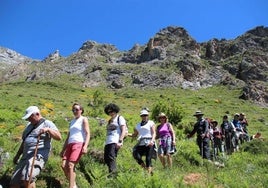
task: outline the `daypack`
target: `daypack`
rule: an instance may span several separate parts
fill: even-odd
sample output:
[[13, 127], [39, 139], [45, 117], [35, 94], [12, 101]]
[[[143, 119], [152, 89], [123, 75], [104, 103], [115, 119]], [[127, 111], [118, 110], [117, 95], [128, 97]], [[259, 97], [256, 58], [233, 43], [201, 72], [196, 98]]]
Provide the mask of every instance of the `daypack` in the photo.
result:
[[[127, 121], [126, 123], [126, 127], [125, 131], [124, 140], [128, 135], [128, 130]], [[119, 121], [120, 115], [118, 115], [117, 122], [120, 127], [120, 119]]]

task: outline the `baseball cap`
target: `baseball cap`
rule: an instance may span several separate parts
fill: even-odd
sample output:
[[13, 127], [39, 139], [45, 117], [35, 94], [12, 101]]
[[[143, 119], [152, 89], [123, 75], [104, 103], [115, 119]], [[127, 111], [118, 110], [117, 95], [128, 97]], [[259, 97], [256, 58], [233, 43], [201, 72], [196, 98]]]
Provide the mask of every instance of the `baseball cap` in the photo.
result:
[[25, 115], [21, 118], [23, 119], [27, 119], [34, 113], [39, 113], [40, 111], [38, 107], [36, 106], [31, 106], [27, 108], [25, 112]]
[[146, 110], [141, 110], [140, 112], [140, 116], [145, 115], [149, 115], [149, 112]]

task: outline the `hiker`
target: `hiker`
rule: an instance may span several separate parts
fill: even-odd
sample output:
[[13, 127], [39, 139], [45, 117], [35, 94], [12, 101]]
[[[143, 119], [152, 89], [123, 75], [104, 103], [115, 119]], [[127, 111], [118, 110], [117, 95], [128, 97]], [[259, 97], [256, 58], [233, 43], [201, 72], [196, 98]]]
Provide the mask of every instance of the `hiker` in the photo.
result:
[[108, 167], [109, 175], [108, 177], [112, 177], [116, 175], [117, 171], [117, 169], [116, 158], [119, 150], [123, 145], [123, 140], [125, 135], [126, 129], [126, 121], [123, 116], [119, 115], [120, 108], [115, 104], [111, 103], [106, 106], [105, 105], [104, 111], [106, 114], [110, 116], [110, 118], [107, 125], [107, 130], [106, 141], [104, 149], [104, 159], [105, 163]]
[[243, 130], [242, 126], [239, 120], [239, 116], [241, 116], [237, 113], [236, 112], [232, 121], [233, 124], [235, 128], [235, 150], [238, 151], [239, 149], [239, 140], [241, 144], [244, 142], [244, 134], [245, 134]]
[[90, 139], [90, 131], [89, 127], [88, 118], [84, 116], [83, 115], [84, 111], [83, 107], [79, 104], [75, 102], [72, 106], [72, 110], [74, 117], [69, 124], [69, 131], [62, 150], [60, 156], [61, 154], [62, 160], [62, 164], [61, 166], [67, 179], [68, 179], [69, 184], [69, 188], [77, 188], [76, 181], [75, 182], [76, 177], [75, 168], [76, 164], [78, 163], [82, 155], [87, 153], [87, 150]]
[[239, 121], [244, 132], [244, 139], [247, 141], [251, 140], [250, 139], [249, 132], [248, 134], [248, 130], [247, 126], [248, 128], [248, 123], [245, 113], [240, 113], [239, 116]]
[[[43, 118], [38, 107], [36, 106], [31, 106], [26, 109], [25, 115], [21, 118], [28, 121], [29, 121], [22, 135], [22, 142], [17, 153], [14, 157], [13, 162], [17, 165], [13, 174], [11, 178], [10, 184], [10, 188], [18, 188], [22, 185], [28, 188], [36, 188], [35, 182], [38, 176], [43, 168], [49, 157], [51, 146], [51, 140], [52, 138], [56, 140], [61, 140], [61, 135], [55, 124], [51, 121]], [[20, 158], [21, 154], [23, 156]], [[34, 160], [34, 165], [32, 164]]]
[[234, 152], [235, 144], [235, 128], [232, 122], [228, 120], [228, 115], [224, 115], [223, 118], [221, 126], [222, 136], [223, 139], [225, 144], [225, 149], [227, 153], [228, 154], [232, 154]]
[[161, 123], [157, 126], [156, 133], [156, 138], [159, 140], [158, 155], [163, 167], [165, 168], [166, 166], [166, 160], [168, 165], [171, 169], [172, 165], [172, 153], [174, 153], [174, 148], [176, 144], [175, 133], [175, 132], [171, 123], [168, 122], [168, 118], [164, 113], [160, 113], [158, 116], [158, 121]]
[[[152, 172], [152, 158], [154, 154], [155, 150], [155, 136], [156, 138], [155, 123], [151, 120], [149, 120], [149, 112], [144, 109], [140, 111], [141, 122], [139, 122], [136, 126], [134, 130], [134, 133], [129, 135], [130, 136], [134, 139], [138, 136], [138, 143], [134, 146], [133, 151], [133, 156], [139, 165], [148, 171], [149, 174], [153, 173]], [[142, 159], [142, 156], [144, 156], [145, 154], [145, 163]]]
[[213, 151], [214, 157], [220, 153], [218, 152], [223, 152], [222, 145], [222, 134], [221, 130], [218, 126], [218, 122], [216, 120], [212, 120], [211, 122], [212, 126], [212, 132], [213, 130], [212, 135], [213, 147]]
[[210, 139], [209, 132], [209, 125], [208, 121], [203, 118], [203, 114], [204, 115], [201, 111], [196, 111], [194, 115], [192, 116], [195, 116], [197, 120], [191, 133], [187, 135], [188, 138], [192, 137], [196, 132], [197, 134], [197, 143], [199, 147], [200, 153], [200, 154], [202, 157], [203, 158], [210, 160], [210, 148], [209, 143]]

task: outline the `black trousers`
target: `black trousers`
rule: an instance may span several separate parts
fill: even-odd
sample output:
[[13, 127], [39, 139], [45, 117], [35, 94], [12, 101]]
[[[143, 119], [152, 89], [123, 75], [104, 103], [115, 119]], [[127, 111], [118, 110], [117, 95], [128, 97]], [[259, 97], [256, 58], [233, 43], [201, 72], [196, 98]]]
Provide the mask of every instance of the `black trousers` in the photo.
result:
[[201, 156], [206, 159], [210, 159], [210, 149], [209, 142], [209, 138], [203, 138], [200, 136], [198, 136], [197, 139], [197, 143], [199, 147], [200, 153]]
[[109, 173], [111, 173], [116, 172], [117, 168], [116, 162], [117, 152], [118, 154], [118, 149], [116, 149], [116, 144], [114, 143], [109, 144], [105, 145], [104, 152], [104, 159], [105, 163], [108, 167]]
[[142, 160], [142, 156], [145, 156], [145, 161], [146, 167], [151, 167], [152, 165], [152, 156], [154, 149], [154, 147], [153, 146], [149, 147], [151, 146], [135, 146], [133, 150], [133, 156], [138, 163], [138, 164], [142, 164], [145, 162]]

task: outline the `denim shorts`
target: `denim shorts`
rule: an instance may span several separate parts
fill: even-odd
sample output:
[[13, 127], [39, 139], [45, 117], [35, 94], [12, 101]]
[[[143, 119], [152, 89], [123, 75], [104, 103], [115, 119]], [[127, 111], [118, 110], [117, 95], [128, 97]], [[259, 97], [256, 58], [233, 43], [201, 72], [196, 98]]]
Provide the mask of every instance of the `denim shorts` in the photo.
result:
[[171, 153], [172, 147], [172, 141], [171, 137], [167, 137], [165, 138], [160, 138], [158, 150], [158, 154], [161, 155], [161, 154], [166, 155]]

